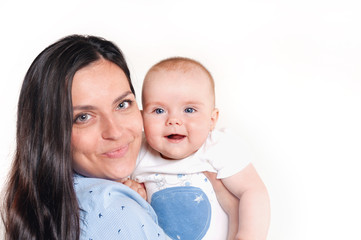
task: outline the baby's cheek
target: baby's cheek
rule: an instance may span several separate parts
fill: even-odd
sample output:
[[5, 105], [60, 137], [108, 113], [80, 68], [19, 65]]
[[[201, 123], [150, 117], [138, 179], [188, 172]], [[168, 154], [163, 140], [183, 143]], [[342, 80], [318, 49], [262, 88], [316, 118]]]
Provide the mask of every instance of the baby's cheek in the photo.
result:
[[157, 149], [159, 144], [159, 139], [157, 142], [158, 137], [153, 134], [152, 134], [151, 130], [150, 132], [146, 133], [146, 139], [148, 144], [154, 148]]
[[146, 137], [148, 142], [155, 142], [156, 140], [156, 139], [160, 138], [162, 133], [162, 129], [157, 124], [153, 124], [151, 125], [147, 125], [149, 126], [144, 128]]

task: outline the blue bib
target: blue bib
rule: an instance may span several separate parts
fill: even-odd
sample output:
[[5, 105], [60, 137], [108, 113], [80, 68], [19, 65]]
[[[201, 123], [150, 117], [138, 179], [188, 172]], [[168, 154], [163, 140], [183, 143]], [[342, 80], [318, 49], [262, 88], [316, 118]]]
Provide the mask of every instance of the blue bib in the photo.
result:
[[181, 187], [173, 187], [161, 190], [153, 194], [151, 201], [151, 205], [155, 211], [158, 217], [158, 222], [160, 226], [168, 236], [174, 240], [201, 240], [208, 230], [211, 218], [211, 206], [208, 198], [204, 192], [200, 188], [189, 186]]

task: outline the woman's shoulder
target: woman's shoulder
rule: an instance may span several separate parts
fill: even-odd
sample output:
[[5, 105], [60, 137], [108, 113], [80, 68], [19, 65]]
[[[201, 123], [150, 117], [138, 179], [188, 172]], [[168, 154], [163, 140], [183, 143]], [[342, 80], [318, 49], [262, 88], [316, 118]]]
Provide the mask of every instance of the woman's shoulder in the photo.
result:
[[80, 205], [83, 206], [87, 202], [96, 201], [103, 205], [104, 200], [110, 204], [110, 203], [115, 200], [117, 201], [121, 199], [125, 201], [130, 198], [133, 202], [134, 201], [144, 208], [149, 208], [147, 202], [137, 193], [133, 190], [121, 183], [105, 179], [84, 177], [79, 175], [74, 175], [74, 186], [77, 197]]
[[141, 234], [150, 239], [161, 238], [164, 234], [157, 224], [157, 218], [155, 212], [147, 202], [137, 193], [128, 187], [120, 183], [104, 179], [81, 177], [83, 176], [74, 176], [74, 186], [81, 211], [80, 214], [82, 233], [81, 239], [133, 239], [143, 239]]

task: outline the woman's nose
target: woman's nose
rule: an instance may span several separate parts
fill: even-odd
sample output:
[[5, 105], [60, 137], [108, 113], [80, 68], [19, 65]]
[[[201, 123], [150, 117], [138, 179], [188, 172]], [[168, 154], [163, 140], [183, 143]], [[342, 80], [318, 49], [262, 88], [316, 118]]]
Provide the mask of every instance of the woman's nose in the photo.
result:
[[102, 125], [102, 135], [103, 139], [114, 140], [116, 140], [120, 138], [122, 129], [121, 125], [122, 124], [114, 119], [110, 118], [104, 120]]

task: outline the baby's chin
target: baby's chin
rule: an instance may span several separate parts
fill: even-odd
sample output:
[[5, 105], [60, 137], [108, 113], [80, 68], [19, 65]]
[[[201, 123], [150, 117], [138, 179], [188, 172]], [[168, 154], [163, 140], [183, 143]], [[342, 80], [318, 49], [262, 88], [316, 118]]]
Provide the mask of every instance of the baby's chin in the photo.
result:
[[188, 157], [189, 156], [193, 154], [194, 153], [178, 154], [174, 154], [160, 153], [161, 157], [164, 159], [168, 160], [172, 160], [176, 161], [177, 160], [181, 160]]

